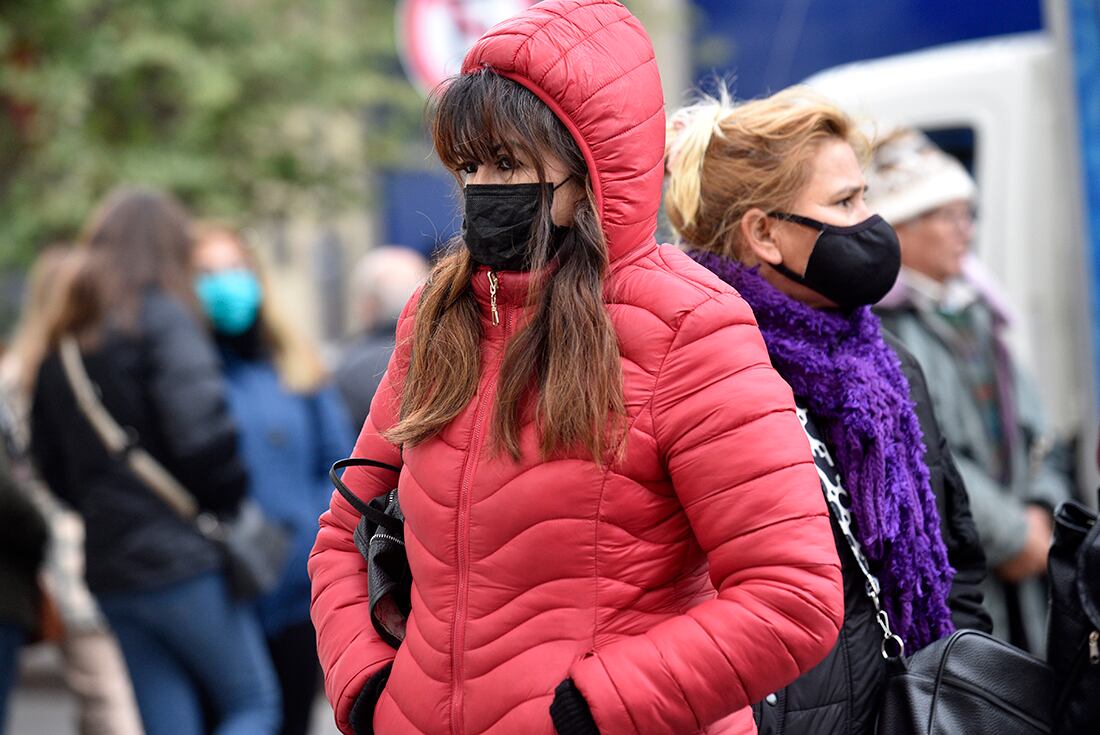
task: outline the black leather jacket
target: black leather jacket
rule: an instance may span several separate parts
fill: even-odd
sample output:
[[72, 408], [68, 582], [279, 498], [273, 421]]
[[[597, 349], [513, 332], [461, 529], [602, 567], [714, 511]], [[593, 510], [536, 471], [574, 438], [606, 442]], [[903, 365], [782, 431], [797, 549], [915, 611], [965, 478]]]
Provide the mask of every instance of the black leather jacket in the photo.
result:
[[[215, 511], [235, 510], [246, 490], [247, 476], [237, 456], [237, 434], [227, 406], [218, 357], [205, 332], [180, 302], [154, 290], [144, 298], [136, 330], [107, 329], [98, 347], [83, 354], [88, 373], [100, 390], [102, 402], [118, 423], [131, 429], [139, 442], [194, 494], [201, 507]], [[32, 452], [47, 486], [81, 514], [86, 524], [86, 575], [90, 589], [96, 593], [146, 589], [179, 581], [221, 566], [220, 552], [133, 476], [122, 459], [111, 457], [77, 406], [56, 353], [46, 358], [39, 371], [31, 412]]]
[[[873, 735], [886, 670], [881, 651], [882, 633], [875, 620], [876, 611], [864, 591], [866, 582], [835, 520], [832, 524], [844, 581], [845, 617], [835, 648], [817, 667], [753, 707], [760, 735]], [[949, 596], [949, 604], [956, 627], [992, 631], [992, 621], [982, 605], [982, 595], [978, 588], [985, 574], [985, 560], [970, 512], [966, 491], [936, 419], [923, 374], [914, 357], [887, 334], [886, 341], [898, 353], [925, 439], [927, 462], [941, 520], [941, 528], [951, 565], [957, 570]]]

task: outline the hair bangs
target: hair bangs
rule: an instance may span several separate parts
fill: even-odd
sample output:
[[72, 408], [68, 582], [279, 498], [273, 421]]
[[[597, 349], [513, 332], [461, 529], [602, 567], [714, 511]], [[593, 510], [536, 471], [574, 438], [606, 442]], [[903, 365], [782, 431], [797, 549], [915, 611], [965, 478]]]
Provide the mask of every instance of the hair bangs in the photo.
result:
[[454, 77], [439, 88], [434, 96], [434, 111], [431, 128], [433, 143], [438, 157], [445, 167], [456, 173], [467, 164], [490, 164], [503, 156], [534, 167], [541, 181], [545, 178], [541, 163], [540, 146], [546, 147], [553, 135], [552, 131], [543, 130], [537, 108], [542, 104], [531, 92], [489, 69]]

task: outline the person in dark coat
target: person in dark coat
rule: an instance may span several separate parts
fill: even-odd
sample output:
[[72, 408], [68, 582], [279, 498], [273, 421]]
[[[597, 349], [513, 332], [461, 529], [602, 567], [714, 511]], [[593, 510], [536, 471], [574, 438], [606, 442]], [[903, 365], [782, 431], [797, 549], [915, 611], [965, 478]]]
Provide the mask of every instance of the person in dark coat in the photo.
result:
[[352, 279], [353, 299], [355, 307], [356, 333], [344, 347], [334, 377], [355, 427], [361, 427], [369, 412], [371, 402], [394, 350], [396, 324], [405, 304], [427, 277], [429, 264], [415, 251], [404, 247], [387, 246], [373, 249], [361, 258], [355, 268]]
[[[735, 107], [726, 96], [683, 109], [672, 118], [666, 161], [670, 177], [666, 208], [691, 257], [736, 289], [753, 308], [773, 364], [793, 389], [829, 502], [836, 546], [842, 562], [846, 613], [836, 646], [821, 664], [753, 707], [760, 735], [870, 735], [875, 729], [887, 667], [884, 653], [911, 653], [961, 627], [992, 629], [978, 586], [984, 577], [985, 562], [963, 483], [936, 420], [925, 380], [916, 361], [891, 337], [884, 334], [870, 307], [894, 283], [900, 262], [896, 235], [863, 201], [864, 184], [857, 154], [862, 142], [850, 119], [825, 101], [797, 89]], [[896, 640], [885, 641], [879, 608]], [[874, 600], [867, 572], [881, 589]]]
[[190, 261], [192, 242], [190, 220], [181, 206], [167, 196], [148, 190], [122, 190], [110, 196], [91, 222], [82, 243], [89, 263], [59, 290], [59, 302], [46, 329], [51, 351], [37, 369], [31, 413], [32, 451], [48, 487], [82, 515], [86, 528], [86, 580], [117, 636], [130, 672], [147, 735], [202, 735], [209, 717], [216, 735], [263, 735], [277, 732], [280, 714], [277, 686], [253, 607], [230, 596], [220, 549], [158, 497], [131, 472], [124, 458], [111, 455], [78, 406], [56, 351], [61, 335], [77, 337], [86, 367], [106, 411], [191, 492], [202, 510], [230, 517], [246, 493], [248, 477], [238, 457], [237, 434], [228, 409], [217, 354], [197, 318]]
[[321, 680], [314, 629], [309, 614], [311, 589], [306, 564], [317, 533], [319, 516], [327, 508], [332, 489], [327, 473], [333, 462], [351, 453], [355, 437], [338, 393], [329, 381], [318, 353], [276, 308], [278, 301], [255, 256], [237, 232], [225, 226], [210, 224], [200, 227], [194, 253], [199, 301], [222, 358], [231, 412], [239, 428], [242, 457], [252, 479], [251, 494], [268, 516], [284, 524], [293, 534], [291, 549], [276, 587], [257, 601], [257, 610], [281, 690], [284, 721], [279, 735], [306, 735]]
[[45, 522], [31, 501], [18, 486], [12, 472], [7, 449], [0, 440], [0, 734], [5, 731], [7, 699], [15, 682], [20, 649], [29, 636], [36, 630], [38, 623], [39, 590], [37, 584], [37, 575], [45, 554], [48, 532]]

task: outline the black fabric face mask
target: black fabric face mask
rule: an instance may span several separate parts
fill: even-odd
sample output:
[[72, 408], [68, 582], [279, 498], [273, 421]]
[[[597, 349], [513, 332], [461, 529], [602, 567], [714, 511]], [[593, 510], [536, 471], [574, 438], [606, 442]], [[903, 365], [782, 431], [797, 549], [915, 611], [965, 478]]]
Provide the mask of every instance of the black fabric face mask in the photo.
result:
[[877, 214], [860, 223], [847, 227], [834, 226], [803, 216], [775, 211], [768, 216], [816, 229], [820, 232], [808, 262], [805, 275], [799, 275], [782, 264], [772, 266], [787, 278], [805, 286], [833, 301], [842, 309], [849, 311], [862, 306], [875, 304], [889, 292], [898, 277], [901, 261], [899, 241], [893, 228]]
[[[564, 181], [559, 184], [465, 185], [465, 215], [462, 228], [462, 237], [474, 261], [495, 271], [521, 271], [530, 269], [531, 234], [538, 211], [540, 193], [545, 192], [549, 207], [557, 188], [563, 185]], [[554, 245], [559, 244], [569, 228], [553, 226]]]

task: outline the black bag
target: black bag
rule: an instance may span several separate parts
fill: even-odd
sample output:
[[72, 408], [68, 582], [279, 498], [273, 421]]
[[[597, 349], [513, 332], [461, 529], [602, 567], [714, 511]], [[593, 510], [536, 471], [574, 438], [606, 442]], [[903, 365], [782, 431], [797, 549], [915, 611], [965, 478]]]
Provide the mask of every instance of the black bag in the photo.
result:
[[1058, 685], [1055, 732], [1061, 735], [1100, 731], [1100, 525], [1097, 521], [1097, 514], [1078, 502], [1070, 501], [1060, 505], [1055, 512], [1054, 539], [1048, 562], [1050, 595], [1050, 609], [1047, 634], [1047, 655]]
[[1007, 643], [976, 630], [958, 630], [950, 636], [935, 642], [906, 658], [891, 659], [877, 729], [878, 735], [1046, 735], [1053, 732], [1053, 712], [1051, 707], [1056, 691], [1051, 670], [1045, 662]]
[[879, 582], [855, 537], [848, 530], [850, 521], [842, 479], [825, 443], [819, 438], [804, 408], [796, 410], [807, 436], [830, 511], [840, 527], [866, 580], [865, 589], [877, 612], [877, 621], [883, 632], [882, 654], [890, 663], [876, 730], [881, 735], [1047, 735], [1053, 731], [1052, 705], [1055, 692], [1053, 673], [1046, 663], [1017, 648], [978, 631], [960, 630], [905, 658], [903, 641], [892, 632], [888, 615], [881, 605]]
[[403, 530], [404, 522], [396, 488], [365, 502], [351, 491], [343, 482], [338, 473], [342, 468], [368, 466], [400, 472], [401, 468], [368, 459], [350, 458], [334, 463], [328, 475], [339, 493], [362, 515], [354, 533], [354, 543], [367, 564], [368, 574], [369, 613], [373, 626], [383, 640], [396, 649], [404, 639], [406, 622], [411, 608], [411, 588], [412, 578], [405, 547]]
[[273, 590], [281, 578], [290, 549], [290, 534], [286, 528], [269, 519], [255, 501], [247, 498], [242, 501], [236, 514], [222, 519], [207, 513], [200, 514], [195, 520], [196, 526], [201, 533], [216, 544], [222, 552], [231, 596], [243, 600], [251, 600]]

